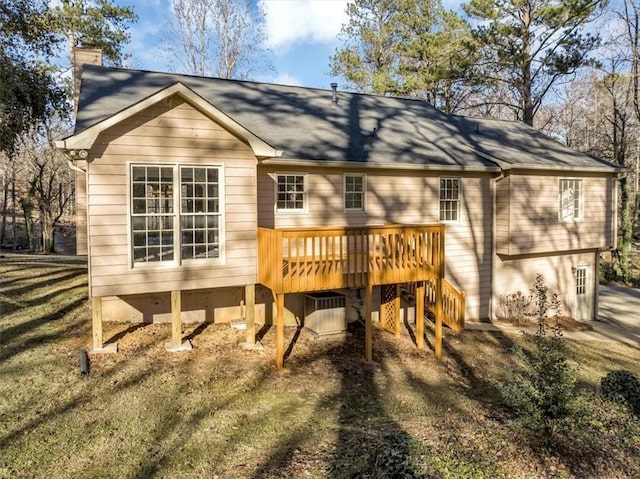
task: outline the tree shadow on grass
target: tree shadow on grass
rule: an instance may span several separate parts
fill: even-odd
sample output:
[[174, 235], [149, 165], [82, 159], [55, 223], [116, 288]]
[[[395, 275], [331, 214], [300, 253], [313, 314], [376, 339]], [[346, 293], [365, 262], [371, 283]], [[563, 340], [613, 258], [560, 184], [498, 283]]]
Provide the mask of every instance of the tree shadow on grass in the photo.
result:
[[[54, 274], [60, 274], [62, 271], [55, 271], [50, 275], [40, 276], [36, 279], [38, 280], [30, 281], [23, 286], [6, 289], [3, 288], [3, 294], [9, 297], [16, 298], [30, 292], [35, 291], [42, 287], [51, 286], [75, 279], [83, 275], [86, 275], [86, 270], [78, 270], [50, 278], [47, 276], [54, 276]], [[39, 297], [27, 301], [29, 304], [37, 301], [42, 301], [44, 297]], [[55, 294], [60, 290], [54, 289], [51, 294]]]
[[74, 325], [69, 325], [59, 331], [53, 332], [49, 330], [39, 334], [30, 334], [49, 323], [60, 319], [73, 312], [82, 308], [86, 305], [87, 297], [81, 297], [57, 310], [52, 314], [48, 312], [40, 316], [6, 329], [2, 333], [2, 338], [0, 341], [4, 346], [0, 351], [0, 361], [6, 360], [38, 344], [48, 341], [54, 341], [63, 337], [78, 327]]
[[423, 477], [415, 469], [415, 448], [417, 441], [396, 421], [387, 412], [383, 393], [376, 384], [376, 378], [380, 373], [380, 365], [376, 363], [364, 363], [364, 330], [360, 327], [352, 328], [350, 341], [358, 345], [356, 354], [345, 354], [345, 344], [335, 342], [320, 352], [291, 361], [287, 367], [302, 371], [321, 359], [328, 359], [339, 378], [339, 386], [337, 392], [324, 398], [307, 421], [295, 427], [273, 448], [268, 459], [259, 466], [253, 476], [254, 479], [281, 476], [291, 469], [297, 460], [297, 453], [308, 446], [307, 442], [314, 428], [314, 418], [316, 414], [326, 414], [328, 408], [337, 414], [337, 436], [331, 449], [326, 474], [330, 478]]

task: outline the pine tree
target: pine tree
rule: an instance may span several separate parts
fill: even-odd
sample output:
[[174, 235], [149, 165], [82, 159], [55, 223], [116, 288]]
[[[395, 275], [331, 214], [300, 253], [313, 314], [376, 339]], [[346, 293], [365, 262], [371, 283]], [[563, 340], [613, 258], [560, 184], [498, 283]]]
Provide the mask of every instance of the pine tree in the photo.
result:
[[478, 22], [474, 32], [483, 52], [483, 77], [502, 86], [511, 93], [511, 100], [507, 101], [508, 106], [517, 113], [517, 118], [529, 125], [533, 125], [535, 115], [552, 86], [581, 67], [589, 63], [589, 54], [599, 42], [599, 36], [584, 32], [584, 28], [607, 2], [603, 0], [534, 0], [530, 1], [510, 0], [471, 0], [463, 7], [468, 16]]

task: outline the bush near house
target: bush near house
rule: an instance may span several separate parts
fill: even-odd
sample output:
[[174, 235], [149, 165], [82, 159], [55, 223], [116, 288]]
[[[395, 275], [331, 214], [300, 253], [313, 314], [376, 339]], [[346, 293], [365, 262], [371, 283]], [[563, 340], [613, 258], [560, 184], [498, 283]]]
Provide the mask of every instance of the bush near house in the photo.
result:
[[609, 373], [601, 380], [601, 389], [603, 397], [607, 400], [619, 404], [627, 405], [636, 415], [640, 415], [640, 380], [636, 374], [626, 370], [617, 370]]
[[[504, 399], [515, 411], [518, 424], [526, 427], [541, 435], [546, 445], [553, 445], [557, 434], [577, 414], [579, 405], [575, 388], [576, 378], [575, 368], [569, 363], [569, 353], [566, 341], [563, 336], [559, 320], [561, 308], [557, 295], [550, 293], [542, 275], [538, 275], [531, 289], [531, 301], [538, 324], [536, 335], [524, 333], [525, 341], [530, 345], [530, 350], [526, 351], [520, 346], [514, 346], [514, 354], [523, 363], [509, 377], [506, 383], [500, 385]], [[553, 314], [552, 318], [548, 317], [549, 313]]]

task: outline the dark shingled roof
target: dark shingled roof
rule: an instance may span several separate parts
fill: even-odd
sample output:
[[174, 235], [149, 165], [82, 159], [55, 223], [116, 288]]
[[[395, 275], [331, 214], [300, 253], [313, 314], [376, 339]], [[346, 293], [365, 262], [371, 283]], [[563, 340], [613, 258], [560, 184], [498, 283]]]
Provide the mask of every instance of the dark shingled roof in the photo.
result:
[[572, 150], [523, 123], [471, 118], [448, 115], [422, 101], [343, 92], [338, 92], [338, 102], [333, 104], [331, 90], [316, 89], [252, 82], [210, 78], [84, 65], [76, 127], [78, 133], [171, 85], [180, 82], [267, 143], [284, 152], [281, 159], [358, 162], [374, 165], [423, 165], [432, 167], [477, 168], [490, 168], [498, 166], [489, 159], [501, 161], [503, 167], [581, 169], [616, 169], [615, 165]]

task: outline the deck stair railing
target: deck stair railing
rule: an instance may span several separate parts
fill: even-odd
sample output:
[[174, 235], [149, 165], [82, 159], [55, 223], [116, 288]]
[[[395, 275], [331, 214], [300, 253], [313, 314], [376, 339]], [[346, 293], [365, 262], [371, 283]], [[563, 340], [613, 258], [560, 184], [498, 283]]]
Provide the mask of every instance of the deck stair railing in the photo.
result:
[[[466, 295], [464, 291], [459, 291], [447, 280], [443, 278], [443, 302], [442, 306], [443, 312], [443, 322], [450, 328], [455, 331], [462, 331], [464, 328], [465, 314], [465, 303]], [[436, 303], [436, 290], [434, 280], [426, 281], [424, 305], [425, 309], [424, 313], [431, 319], [433, 319]], [[415, 304], [415, 283], [410, 283], [404, 288], [409, 295], [409, 301]]]

